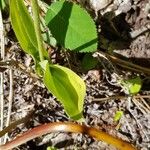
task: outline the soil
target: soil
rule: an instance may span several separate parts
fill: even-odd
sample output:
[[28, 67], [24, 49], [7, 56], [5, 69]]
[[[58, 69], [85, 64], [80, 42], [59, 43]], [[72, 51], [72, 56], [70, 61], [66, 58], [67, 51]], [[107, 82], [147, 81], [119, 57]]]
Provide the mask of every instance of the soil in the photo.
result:
[[[118, 137], [131, 143], [141, 150], [150, 150], [150, 77], [144, 73], [140, 74], [126, 70], [117, 66], [117, 69], [123, 78], [139, 76], [143, 79], [143, 85], [141, 91], [134, 98], [129, 96], [117, 82], [116, 74], [113, 72], [108, 72], [107, 65], [105, 69], [101, 64], [90, 70], [84, 72], [81, 66], [81, 59], [84, 54], [75, 54], [71, 52], [67, 52], [67, 54], [61, 51], [57, 52], [59, 48], [54, 48], [52, 57], [53, 57], [55, 63], [70, 67], [84, 79], [87, 87], [84, 108], [85, 124], [103, 130], [112, 135]], [[89, 0], [77, 1], [89, 12], [95, 21], [98, 31], [99, 44], [98, 49], [102, 51], [112, 53], [116, 56], [144, 67], [150, 68], [150, 0], [105, 0], [99, 1], [93, 0], [87, 1]], [[65, 113], [62, 106], [53, 95], [49, 93], [41, 81], [30, 77], [25, 73], [18, 69], [14, 69], [13, 72], [13, 82], [14, 92], [11, 116], [11, 122], [15, 121], [25, 116], [34, 109], [35, 111], [33, 116], [28, 123], [20, 125], [8, 135], [8, 140], [12, 139], [18, 134], [20, 134], [38, 125], [50, 122], [66, 121], [70, 120]], [[86, 135], [66, 133], [51, 133], [35, 139], [24, 144], [15, 149], [26, 150], [44, 150], [49, 146], [53, 146], [59, 149], [104, 150], [115, 150], [115, 148], [103, 142], [94, 140]], [[15, 60], [25, 65], [27, 71], [33, 71], [33, 61], [30, 56], [24, 53], [18, 44], [10, 24], [9, 18], [4, 14], [5, 36], [6, 34], [5, 46], [6, 60]], [[4, 118], [6, 117], [7, 113], [9, 89], [9, 68], [4, 73], [4, 97], [5, 101]], [[114, 117], [117, 111], [123, 111], [123, 115], [119, 121], [114, 121]], [[107, 100], [102, 98], [108, 98]]]

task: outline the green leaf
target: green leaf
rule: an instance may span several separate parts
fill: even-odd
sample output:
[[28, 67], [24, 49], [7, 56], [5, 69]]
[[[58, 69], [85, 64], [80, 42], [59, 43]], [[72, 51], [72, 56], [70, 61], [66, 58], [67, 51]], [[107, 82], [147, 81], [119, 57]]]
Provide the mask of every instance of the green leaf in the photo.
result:
[[35, 32], [32, 18], [31, 17], [29, 14], [27, 9], [24, 4], [23, 0], [10, 0], [10, 13], [12, 26], [14, 31], [21, 46], [26, 53], [30, 54], [31, 56], [37, 60], [39, 60], [39, 56], [37, 46], [37, 41]]
[[[10, 0], [10, 12], [11, 22], [13, 29], [20, 44], [23, 50], [27, 53], [31, 55], [35, 62], [35, 67], [36, 71], [40, 76], [41, 74], [41, 69], [39, 63], [40, 61], [38, 47], [37, 40], [34, 27], [33, 21], [25, 5], [23, 0]], [[48, 54], [45, 49], [44, 51], [43, 49], [44, 55], [43, 53], [44, 57], [48, 58]]]
[[47, 60], [46, 60], [41, 63], [40, 63], [42, 67], [45, 71], [44, 72], [44, 83], [50, 92], [54, 94], [62, 104], [63, 105], [66, 112], [72, 119], [77, 120], [82, 119], [83, 116], [82, 115], [84, 99], [86, 91], [86, 89], [84, 81], [76, 74], [71, 70], [65, 67], [63, 67], [59, 65], [53, 65], [49, 64]]
[[130, 85], [130, 89], [129, 90], [131, 94], [136, 94], [140, 91], [142, 84], [142, 79], [141, 81], [140, 77], [137, 77], [135, 78], [127, 81], [132, 85]]
[[116, 121], [116, 122], [120, 120], [123, 115], [123, 111], [117, 111], [114, 117], [114, 121]]
[[142, 86], [142, 81], [140, 77], [135, 77], [137, 78], [127, 80], [125, 81], [128, 87], [130, 95], [131, 94], [137, 94], [140, 90]]
[[92, 52], [97, 50], [97, 36], [96, 27], [94, 22], [88, 13], [82, 8], [76, 4], [70, 3], [72, 2], [62, 1], [58, 1], [60, 2], [56, 2], [51, 5], [46, 15], [45, 19], [46, 23], [54, 37], [56, 38], [57, 42], [67, 49], [73, 50], [81, 52]]
[[51, 146], [47, 147], [47, 150], [57, 150], [57, 148], [53, 147], [49, 147]]
[[0, 0], [0, 9], [3, 10], [6, 6], [5, 0]]
[[85, 56], [83, 58], [82, 62], [82, 66], [84, 70], [88, 70], [92, 69], [97, 65], [98, 61], [97, 59], [93, 57], [91, 53], [89, 53], [85, 54]]
[[[40, 60], [39, 56], [37, 40], [34, 27], [33, 20], [30, 15], [23, 1], [24, 0], [10, 0], [10, 12], [11, 22], [13, 29], [20, 44], [23, 50], [27, 53], [31, 55], [36, 63], [37, 65], [40, 61]], [[46, 51], [44, 49], [44, 56], [47, 57], [48, 57], [48, 55]]]

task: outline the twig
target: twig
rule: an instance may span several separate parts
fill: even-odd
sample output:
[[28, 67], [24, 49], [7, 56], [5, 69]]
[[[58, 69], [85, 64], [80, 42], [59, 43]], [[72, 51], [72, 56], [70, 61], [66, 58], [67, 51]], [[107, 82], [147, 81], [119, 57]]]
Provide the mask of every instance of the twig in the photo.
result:
[[[106, 55], [100, 52], [97, 52], [93, 54], [93, 57], [97, 57], [97, 58], [103, 66], [106, 71], [111, 75], [113, 73], [118, 74], [118, 72], [112, 63], [106, 56]], [[107, 61], [107, 64], [111, 67], [109, 67], [105, 65], [106, 63]]]
[[[123, 99], [128, 97], [126, 96], [114, 95], [116, 96], [112, 96], [103, 98], [93, 98], [92, 102], [93, 101], [98, 101], [102, 102], [107, 100], [116, 99], [116, 100], [119, 99]], [[135, 98], [150, 98], [150, 95], [134, 95], [136, 96], [132, 96]]]
[[149, 74], [150, 76], [150, 69], [148, 68], [142, 67], [138, 65], [132, 63], [118, 58], [114, 56], [107, 54], [107, 55], [113, 62], [118, 63], [116, 64], [125, 68], [129, 69], [130, 66], [131, 70], [133, 70], [137, 72]]
[[[1, 112], [0, 117], [1, 115], [0, 120], [0, 130], [3, 130], [4, 114], [4, 112], [3, 114], [4, 110], [4, 97], [3, 93], [4, 95], [3, 91], [4, 93], [3, 88], [3, 73], [0, 73], [0, 114]], [[1, 137], [0, 142], [1, 143], [3, 143], [3, 139]]]
[[[6, 127], [9, 125], [10, 121], [11, 111], [12, 107], [13, 95], [13, 72], [11, 68], [9, 71], [9, 75], [10, 79], [8, 80], [10, 80], [9, 93], [9, 101], [8, 110], [6, 123]], [[6, 143], [7, 139], [7, 135], [8, 137], [7, 133], [4, 138], [4, 143]]]
[[[4, 75], [2, 71], [0, 74], [0, 79], [1, 77], [0, 82], [0, 111], [1, 115], [0, 115], [1, 117], [0, 122], [1, 120], [0, 126], [0, 130], [4, 129], [3, 128], [4, 122], [4, 89], [3, 85]], [[4, 31], [3, 22], [1, 8], [0, 11], [0, 32], [1, 46], [1, 57], [3, 60], [4, 62], [5, 56], [5, 44]], [[4, 142], [3, 141], [3, 139], [0, 139], [0, 143]]]
[[[150, 113], [150, 107], [146, 102], [143, 97], [140, 96], [139, 98], [147, 108], [148, 110], [147, 114], [148, 113]], [[149, 98], [150, 100], [150, 97]]]
[[133, 102], [141, 112], [145, 115], [148, 113], [146, 113], [147, 109], [146, 111], [145, 107], [143, 107], [143, 105], [139, 102], [136, 100], [137, 99], [133, 97], [132, 100]]
[[[133, 114], [131, 108], [130, 110], [131, 106], [130, 104], [131, 102], [131, 98], [127, 100], [129, 101], [128, 105], [129, 104], [127, 108], [131, 115], [132, 115], [136, 122], [138, 127], [140, 128], [138, 129], [142, 129], [141, 130], [146, 138], [147, 138], [147, 141], [149, 141], [149, 137], [148, 137], [143, 129], [143, 127], [140, 123], [135, 115]], [[132, 98], [132, 102], [133, 100], [135, 98]], [[139, 108], [139, 107], [138, 106], [138, 108]], [[140, 108], [140, 110], [141, 110], [141, 109]]]
[[103, 55], [103, 56], [108, 58], [113, 62], [122, 67], [127, 69], [137, 71], [135, 72], [145, 73], [150, 75], [150, 69], [148, 68], [142, 67], [138, 65], [132, 63], [121, 59], [116, 57], [116, 56], [111, 55], [107, 53], [100, 51], [95, 53], [95, 54], [99, 54]]
[[148, 26], [144, 26], [138, 30], [137, 30], [130, 32], [131, 38], [134, 39], [135, 39], [141, 35], [147, 32], [150, 32], [150, 25], [146, 25]]
[[114, 99], [120, 99], [127, 98], [127, 96], [123, 96], [115, 95], [117, 96], [113, 96], [102, 98], [93, 98], [92, 102], [93, 101], [98, 102], [101, 102]]
[[33, 129], [28, 131], [24, 133], [20, 136], [19, 136], [13, 140], [5, 144], [0, 146], [0, 150], [8, 150], [18, 146], [26, 142], [39, 136], [41, 136], [48, 133], [53, 132], [66, 132], [79, 133], [86, 134], [97, 139], [97, 140], [101, 140], [108, 143], [109, 144], [113, 145], [117, 148], [121, 150], [135, 150], [137, 149], [130, 144], [129, 143], [122, 140], [114, 137], [106, 133], [95, 128], [84, 126], [86, 125], [81, 125], [69, 122], [66, 123], [62, 122], [56, 122], [54, 123], [50, 123], [38, 126], [38, 127], [33, 128]]

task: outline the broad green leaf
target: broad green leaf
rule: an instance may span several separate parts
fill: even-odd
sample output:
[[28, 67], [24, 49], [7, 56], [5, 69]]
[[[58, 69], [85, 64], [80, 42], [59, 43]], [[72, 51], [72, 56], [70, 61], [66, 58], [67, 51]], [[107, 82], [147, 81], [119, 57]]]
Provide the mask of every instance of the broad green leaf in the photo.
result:
[[129, 86], [129, 90], [130, 94], [137, 94], [140, 90], [142, 86], [142, 81], [140, 77], [135, 77], [137, 78], [127, 80], [126, 82], [127, 82]]
[[140, 90], [142, 86], [142, 81], [140, 77], [134, 77], [136, 78], [126, 80], [122, 82], [123, 86], [128, 90], [129, 94], [137, 94]]
[[83, 115], [82, 117], [83, 106], [86, 89], [84, 81], [76, 74], [71, 70], [65, 67], [63, 67], [59, 65], [52, 65], [47, 62], [46, 60], [41, 63], [42, 68], [45, 70], [44, 77], [44, 83], [50, 92], [54, 94], [62, 104], [66, 112], [70, 117], [71, 118], [77, 120], [82, 119]]
[[72, 2], [63, 1], [59, 1], [54, 3], [50, 6], [45, 18], [46, 23], [54, 37], [56, 38], [57, 42], [67, 49], [73, 50], [81, 52], [91, 52], [96, 51], [97, 47], [97, 36], [96, 27], [94, 22], [88, 13], [82, 8], [76, 4], [70, 3]]
[[114, 121], [116, 121], [116, 122], [120, 120], [123, 115], [123, 111], [117, 111], [114, 117]]
[[[36, 63], [37, 63], [41, 60], [39, 59], [38, 46], [35, 31], [33, 21], [23, 1], [24, 0], [10, 0], [10, 12], [11, 22], [13, 29], [20, 44], [23, 50], [27, 53], [31, 55]], [[44, 56], [47, 57], [46, 51], [44, 49]]]
[[29, 14], [27, 9], [24, 4], [23, 0], [10, 0], [10, 13], [12, 26], [14, 31], [21, 46], [25, 52], [31, 55], [37, 60], [39, 60], [38, 56], [37, 41], [35, 32], [32, 18], [31, 17]]

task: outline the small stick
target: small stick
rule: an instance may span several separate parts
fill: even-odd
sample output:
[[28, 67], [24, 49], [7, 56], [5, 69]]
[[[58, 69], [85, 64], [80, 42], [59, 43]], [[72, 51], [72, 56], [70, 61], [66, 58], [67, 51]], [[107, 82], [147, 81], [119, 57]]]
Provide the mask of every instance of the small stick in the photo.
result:
[[[102, 98], [93, 98], [92, 102], [93, 101], [100, 101], [100, 102], [113, 99], [123, 99], [128, 97], [126, 96], [115, 95], [115, 96], [106, 97]], [[134, 95], [136, 96], [132, 96], [135, 98], [150, 98], [150, 95]]]
[[[0, 130], [2, 130], [4, 125], [4, 87], [3, 83], [4, 79], [4, 75], [2, 71], [0, 74], [0, 114], [1, 112], [0, 117]], [[4, 29], [3, 23], [2, 12], [0, 8], [0, 35], [1, 45], [0, 43], [1, 48], [0, 52], [1, 54], [0, 56], [4, 62], [5, 56], [5, 44]], [[3, 139], [0, 139], [0, 143], [4, 142], [3, 141]]]
[[[139, 97], [140, 99], [147, 108], [148, 110], [147, 114], [148, 113], [150, 112], [150, 107], [146, 102], [143, 97], [139, 96], [141, 97]], [[149, 98], [150, 98], [150, 97], [149, 96]]]
[[[13, 91], [14, 93], [13, 88], [13, 73], [12, 69], [9, 70], [9, 74], [10, 78], [9, 76], [10, 83], [9, 90], [9, 101], [8, 110], [6, 123], [6, 127], [9, 126], [11, 113], [12, 106], [13, 96]], [[6, 134], [4, 138], [4, 143], [6, 143], [7, 137], [9, 135]]]
[[142, 67], [138, 65], [132, 63], [121, 59], [116, 57], [116, 56], [111, 55], [107, 53], [100, 51], [96, 52], [94, 54], [97, 58], [97, 56], [100, 57], [103, 55], [103, 57], [106, 57], [110, 59], [111, 61], [124, 68], [128, 68], [126, 69], [137, 71], [135, 72], [145, 73], [149, 75], [150, 75], [150, 69], [145, 67]]

